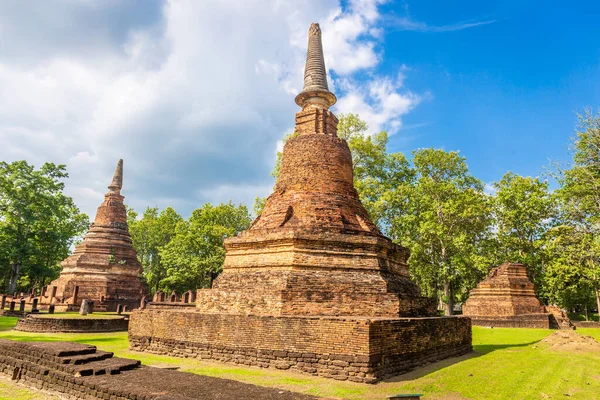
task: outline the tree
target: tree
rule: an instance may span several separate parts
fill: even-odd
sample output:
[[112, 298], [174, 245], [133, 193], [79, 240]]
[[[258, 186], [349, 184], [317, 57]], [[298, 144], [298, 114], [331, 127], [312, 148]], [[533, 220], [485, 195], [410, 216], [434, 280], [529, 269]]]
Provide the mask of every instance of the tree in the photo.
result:
[[557, 213], [556, 200], [550, 193], [548, 183], [532, 177], [523, 177], [508, 171], [499, 182], [495, 183], [494, 211], [496, 220], [499, 256], [502, 261], [520, 262], [527, 265], [532, 280], [537, 283], [541, 282], [543, 247], [545, 243], [544, 236], [554, 222]]
[[128, 222], [130, 234], [139, 259], [143, 267], [143, 274], [146, 281], [152, 290], [158, 290], [161, 281], [167, 277], [167, 269], [161, 259], [161, 254], [160, 249], [167, 245], [176, 234], [177, 226], [185, 220], [171, 207], [166, 208], [159, 213], [157, 207], [152, 208], [148, 207], [145, 211], [141, 219], [137, 220], [137, 213], [132, 209], [128, 209]]
[[46, 163], [38, 170], [24, 161], [17, 161], [12, 163], [0, 162], [0, 239], [4, 251], [0, 254], [5, 264], [2, 272], [8, 287], [8, 292], [14, 295], [20, 278], [24, 275], [27, 286], [42, 286], [48, 278], [54, 277], [58, 270], [58, 263], [68, 256], [70, 247], [76, 237], [82, 234], [90, 225], [86, 214], [81, 214], [71, 198], [63, 194], [64, 184], [61, 180], [68, 177], [65, 166]]
[[578, 116], [578, 126], [573, 142], [573, 161], [569, 169], [559, 170], [559, 180], [561, 187], [557, 192], [561, 207], [561, 219], [566, 233], [563, 236], [568, 234], [572, 258], [581, 269], [581, 275], [592, 286], [598, 310], [600, 310], [600, 113], [595, 114], [587, 109], [583, 114]]
[[596, 280], [594, 272], [598, 272], [588, 263], [585, 255], [589, 253], [590, 237], [582, 236], [582, 232], [574, 226], [566, 225], [560, 225], [550, 229], [547, 235], [546, 245], [544, 251], [549, 254], [545, 256], [548, 260], [544, 273], [544, 294], [549, 301], [568, 309], [582, 308], [585, 312], [586, 320], [588, 320], [588, 310], [596, 302], [593, 285]]
[[445, 315], [452, 315], [454, 302], [463, 298], [485, 273], [489, 265], [485, 252], [490, 233], [491, 221], [491, 203], [483, 191], [484, 184], [469, 173], [465, 158], [458, 153], [429, 148], [413, 151], [413, 164], [416, 175], [415, 183], [409, 190], [407, 202], [397, 208], [398, 214], [392, 219], [390, 231], [394, 239], [410, 249], [411, 255], [409, 260], [411, 274], [426, 295], [436, 295], [445, 305]]
[[246, 207], [241, 205], [237, 206], [231, 203], [214, 206], [208, 203], [195, 210], [187, 221], [177, 224], [176, 234], [166, 246], [162, 247], [160, 252], [162, 261], [167, 268], [167, 277], [162, 280], [160, 284], [162, 289], [183, 291], [209, 286], [213, 277], [221, 271], [225, 255], [225, 250], [223, 244], [225, 238], [235, 236], [248, 228], [251, 222], [251, 218]]

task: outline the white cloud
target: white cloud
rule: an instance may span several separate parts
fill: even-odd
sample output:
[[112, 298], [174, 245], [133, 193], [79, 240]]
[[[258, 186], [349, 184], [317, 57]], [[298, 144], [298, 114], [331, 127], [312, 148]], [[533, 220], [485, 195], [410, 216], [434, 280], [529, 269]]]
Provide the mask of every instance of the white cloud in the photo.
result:
[[386, 15], [386, 22], [395, 29], [420, 32], [431, 32], [435, 33], [446, 32], [453, 32], [494, 23], [497, 20], [484, 20], [482, 21], [472, 20], [449, 24], [441, 25], [432, 25], [421, 21], [415, 20], [410, 14], [409, 7], [406, 3], [404, 7], [404, 15], [400, 16], [392, 15]]
[[337, 110], [344, 113], [356, 113], [369, 125], [369, 132], [374, 133], [387, 129], [390, 134], [396, 133], [402, 126], [401, 117], [409, 112], [421, 101], [423, 97], [403, 89], [403, 77], [401, 76], [395, 80], [384, 78], [373, 79], [370, 83], [364, 86], [351, 81], [345, 81], [343, 85], [347, 93], [338, 101]]
[[0, 2], [0, 140], [0, 160], [25, 159], [38, 166], [45, 161], [67, 164], [70, 178], [65, 189], [91, 218], [102, 199], [118, 158], [125, 159], [124, 194], [128, 203], [140, 211], [147, 206], [174, 206], [185, 215], [204, 201], [228, 200], [227, 195], [250, 206], [255, 196], [267, 194], [272, 186], [270, 174], [278, 141], [293, 125], [293, 116], [297, 109], [292, 96], [301, 89], [308, 26], [314, 21], [321, 22], [327, 66], [340, 78], [333, 84], [344, 90], [344, 80], [352, 82], [346, 95], [341, 91], [338, 111], [359, 113], [373, 128], [388, 126], [397, 130], [402, 116], [418, 103], [419, 97], [405, 90], [399, 80], [382, 77], [367, 83], [355, 81], [354, 73], [375, 68], [382, 59], [379, 0], [353, 0], [343, 10], [337, 0], [250, 0], [242, 2], [231, 0], [182, 0], [163, 2], [67, 2], [63, 0], [48, 0], [34, 9], [21, 2]]

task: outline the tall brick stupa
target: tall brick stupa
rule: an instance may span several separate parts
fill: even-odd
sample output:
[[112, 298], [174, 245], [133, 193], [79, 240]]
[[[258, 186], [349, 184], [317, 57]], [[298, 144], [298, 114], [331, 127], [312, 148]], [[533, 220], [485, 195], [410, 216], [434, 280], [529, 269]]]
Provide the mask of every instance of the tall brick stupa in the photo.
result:
[[408, 251], [384, 236], [371, 221], [353, 185], [352, 157], [347, 142], [337, 136], [337, 118], [329, 109], [337, 100], [328, 88], [319, 24], [310, 26], [303, 90], [295, 100], [302, 110], [296, 114], [295, 136], [285, 143], [278, 181], [261, 214], [246, 232], [225, 240], [226, 255], [223, 270], [210, 289], [198, 289], [195, 308], [169, 307], [169, 303], [152, 303], [132, 315], [129, 334], [131, 348], [178, 355], [182, 348], [198, 357], [299, 371], [327, 377], [372, 383], [385, 376], [409, 370], [424, 362], [462, 354], [471, 350], [471, 320], [461, 317], [437, 317], [435, 300], [420, 296], [418, 287], [409, 279]]
[[119, 160], [112, 180], [109, 186], [103, 203], [98, 207], [95, 219], [89, 230], [80, 244], [76, 246], [74, 253], [62, 262], [62, 270], [59, 278], [43, 289], [39, 304], [44, 308], [53, 303], [57, 310], [78, 310], [83, 299], [93, 300], [95, 310], [115, 311], [119, 305], [132, 309], [138, 307], [143, 296], [147, 295], [147, 288], [141, 279], [142, 267], [137, 258], [128, 229], [126, 210], [121, 193], [123, 178], [123, 160]]

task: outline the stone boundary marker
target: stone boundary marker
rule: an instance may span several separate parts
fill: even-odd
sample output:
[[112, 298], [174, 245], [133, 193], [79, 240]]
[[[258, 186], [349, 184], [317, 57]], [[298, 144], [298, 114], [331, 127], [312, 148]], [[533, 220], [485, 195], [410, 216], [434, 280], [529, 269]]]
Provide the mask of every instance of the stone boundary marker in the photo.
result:
[[92, 317], [78, 318], [68, 318], [46, 317], [42, 315], [30, 315], [19, 320], [15, 328], [16, 331], [33, 332], [54, 332], [77, 333], [86, 333], [109, 332], [127, 331], [130, 320], [124, 317], [106, 318], [96, 318]]
[[96, 350], [96, 346], [65, 342], [16, 342], [8, 340], [0, 340], [0, 372], [27, 386], [59, 393], [61, 397], [72, 399], [140, 400], [181, 400], [204, 399], [210, 400], [247, 399], [262, 399], [301, 400], [316, 399], [315, 397], [272, 388], [266, 388], [229, 380], [158, 368], [143, 366], [136, 360], [113, 357], [113, 353]]

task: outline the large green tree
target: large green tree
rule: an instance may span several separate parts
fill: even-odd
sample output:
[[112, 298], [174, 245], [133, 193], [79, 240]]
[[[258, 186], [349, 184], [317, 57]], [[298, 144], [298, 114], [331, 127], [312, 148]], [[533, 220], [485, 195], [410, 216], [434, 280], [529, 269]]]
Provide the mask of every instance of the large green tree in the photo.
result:
[[573, 142], [573, 161], [569, 168], [561, 170], [559, 176], [561, 187], [557, 192], [561, 205], [562, 235], [569, 244], [566, 249], [571, 256], [572, 262], [580, 268], [580, 275], [592, 286], [598, 309], [600, 310], [600, 113], [594, 113], [590, 110], [586, 110], [583, 114], [578, 116], [579, 123]]
[[486, 272], [489, 266], [486, 250], [489, 239], [491, 223], [491, 206], [489, 198], [483, 191], [484, 184], [470, 174], [465, 158], [454, 152], [428, 148], [413, 151], [413, 165], [416, 175], [416, 179], [408, 194], [408, 200], [390, 207], [397, 209], [397, 216], [393, 218], [390, 231], [394, 239], [410, 249], [411, 255], [409, 260], [412, 275], [426, 295], [436, 296], [444, 303], [446, 315], [452, 315], [455, 301], [464, 299], [468, 292]]
[[159, 289], [160, 282], [167, 277], [167, 268], [161, 259], [161, 248], [166, 247], [176, 234], [178, 224], [183, 223], [183, 219], [173, 208], [169, 207], [159, 212], [157, 207], [148, 207], [139, 220], [138, 215], [133, 209], [128, 209], [128, 224], [134, 247], [136, 249], [138, 257], [143, 267], [143, 275], [151, 290], [155, 291]]
[[1, 271], [9, 293], [13, 294], [21, 282], [22, 289], [43, 286], [47, 280], [53, 278], [59, 270], [59, 262], [68, 256], [73, 240], [84, 232], [89, 225], [88, 216], [79, 212], [72, 199], [63, 193], [64, 185], [62, 180], [68, 177], [65, 166], [46, 162], [39, 170], [25, 161], [17, 161], [12, 163], [0, 162], [0, 242], [3, 249], [0, 253], [0, 259], [3, 263]]
[[183, 291], [210, 286], [212, 278], [221, 271], [225, 255], [225, 250], [223, 244], [224, 239], [236, 235], [249, 228], [251, 222], [251, 218], [247, 208], [241, 205], [236, 206], [232, 202], [215, 206], [208, 203], [195, 210], [187, 221], [177, 224], [176, 234], [168, 244], [161, 248], [161, 260], [167, 268], [166, 278], [162, 279], [160, 285], [161, 289]]
[[496, 235], [499, 243], [497, 256], [499, 261], [520, 262], [527, 265], [530, 276], [538, 285], [541, 281], [545, 238], [546, 233], [555, 222], [557, 211], [556, 198], [550, 193], [548, 183], [537, 178], [523, 177], [508, 171], [495, 185], [494, 210], [496, 222]]

